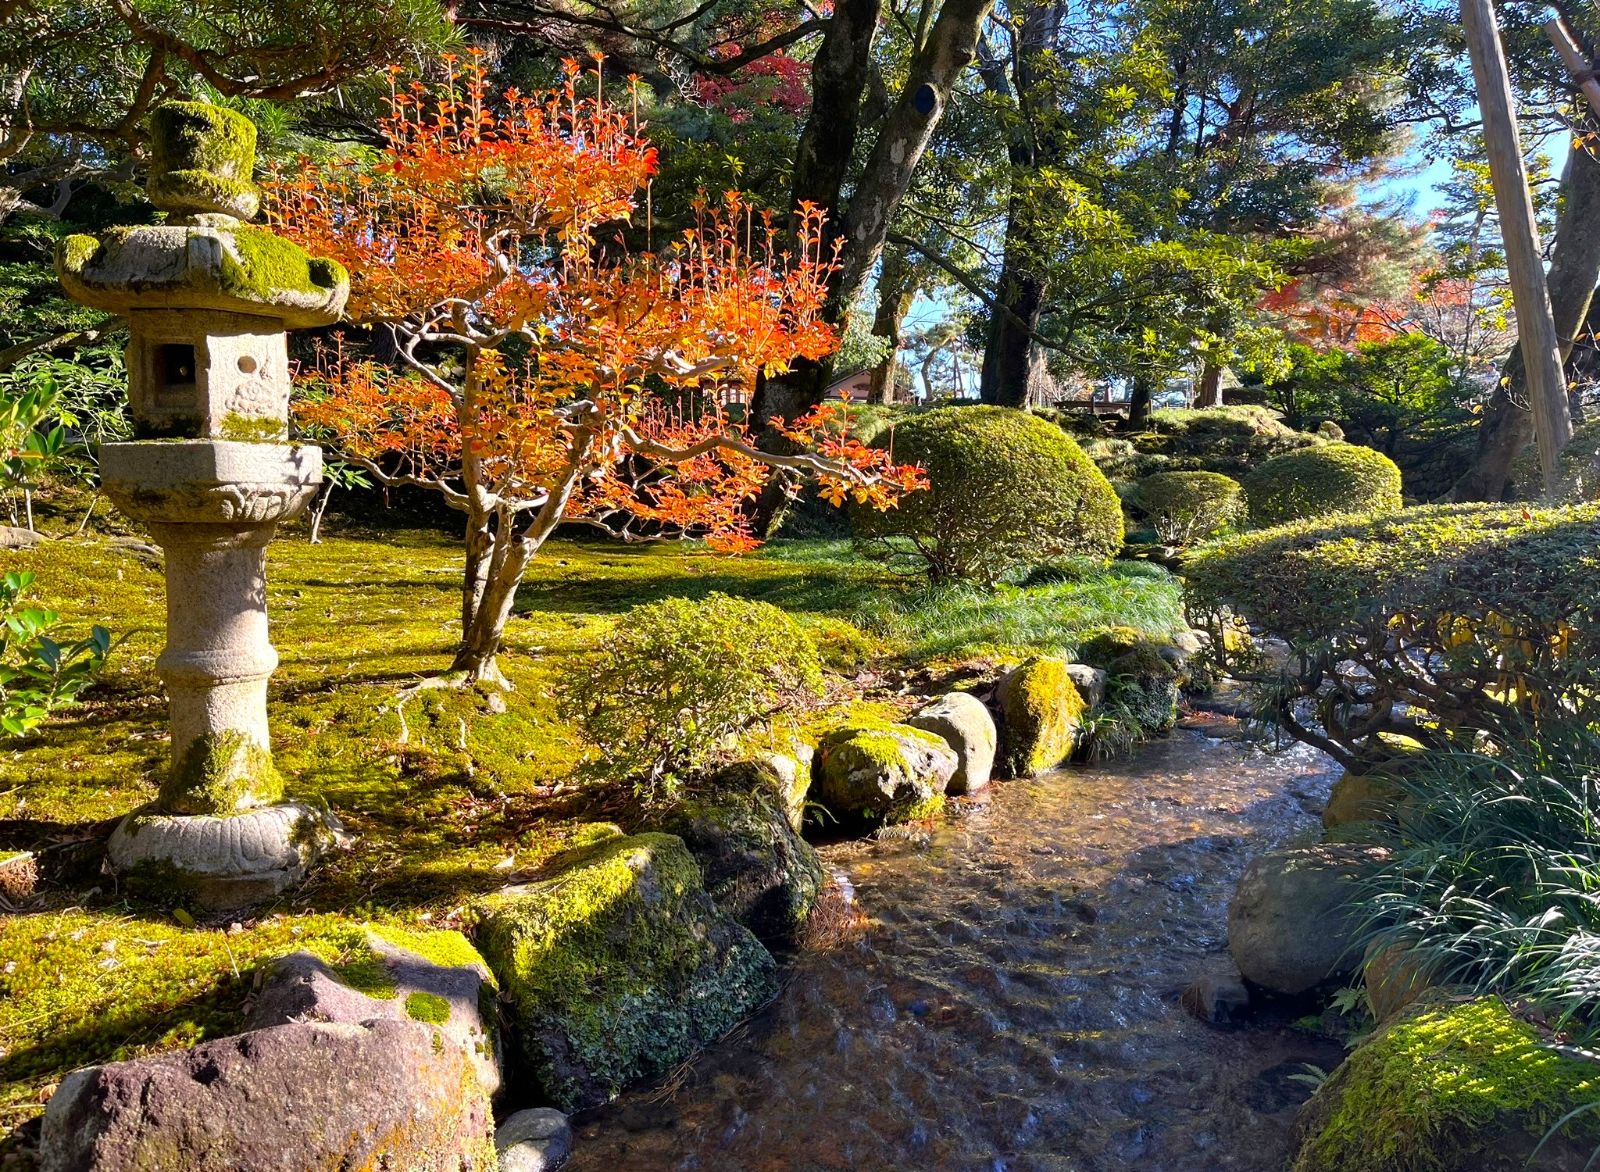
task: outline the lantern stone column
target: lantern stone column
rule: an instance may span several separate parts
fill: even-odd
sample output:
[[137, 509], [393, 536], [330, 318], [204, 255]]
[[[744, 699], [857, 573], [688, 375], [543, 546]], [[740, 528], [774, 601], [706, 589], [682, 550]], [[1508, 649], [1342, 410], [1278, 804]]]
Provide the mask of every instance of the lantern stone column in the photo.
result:
[[321, 450], [288, 442], [289, 371], [286, 329], [331, 324], [342, 312], [349, 285], [342, 267], [248, 222], [259, 208], [252, 180], [256, 128], [240, 114], [203, 103], [170, 103], [152, 114], [149, 198], [168, 215], [165, 223], [68, 237], [57, 247], [57, 275], [74, 300], [125, 316], [130, 334], [127, 366], [136, 440], [101, 447], [103, 489], [120, 510], [143, 523], [166, 554], [167, 644], [156, 665], [169, 696], [172, 756], [153, 806], [129, 815], [110, 839], [109, 858], [117, 873], [179, 885], [204, 906], [234, 907], [276, 894], [299, 879], [339, 832], [330, 815], [282, 799], [283, 783], [271, 759], [266, 686], [278, 659], [268, 637], [264, 553], [278, 523], [302, 512], [321, 482]]

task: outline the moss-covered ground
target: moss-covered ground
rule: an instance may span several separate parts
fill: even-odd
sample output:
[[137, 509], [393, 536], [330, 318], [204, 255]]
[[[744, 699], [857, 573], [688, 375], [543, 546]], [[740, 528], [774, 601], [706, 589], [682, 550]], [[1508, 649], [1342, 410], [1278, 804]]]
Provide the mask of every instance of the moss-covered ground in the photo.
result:
[[30, 551], [0, 551], [0, 570], [33, 569], [39, 598], [60, 612], [69, 633], [98, 622], [128, 637], [87, 699], [27, 739], [0, 742], [0, 849], [38, 850], [43, 874], [39, 897], [0, 919], [0, 1133], [37, 1113], [55, 1080], [75, 1066], [218, 1036], [235, 1029], [253, 964], [301, 946], [350, 963], [364, 922], [450, 926], [469, 898], [528, 874], [598, 817], [625, 817], [626, 788], [574, 781], [583, 746], [555, 714], [552, 683], [601, 645], [616, 616], [643, 601], [719, 591], [782, 605], [813, 630], [835, 670], [833, 701], [892, 716], [896, 704], [874, 689], [886, 665], [1019, 657], [1038, 650], [1071, 654], [1087, 634], [1114, 621], [1164, 635], [1179, 625], [1178, 593], [1172, 580], [1148, 567], [1079, 568], [1037, 588], [932, 592], [853, 556], [847, 542], [783, 543], [741, 560], [716, 556], [690, 545], [632, 546], [561, 540], [546, 546], [520, 594], [503, 661], [510, 693], [427, 691], [398, 706], [403, 689], [446, 667], [458, 630], [459, 549], [448, 536], [422, 529], [335, 536], [316, 546], [289, 532], [270, 548], [269, 606], [282, 663], [272, 685], [272, 733], [288, 796], [331, 805], [356, 839], [302, 887], [247, 917], [209, 923], [194, 909], [129, 901], [99, 868], [98, 845], [117, 817], [154, 798], [166, 762], [165, 703], [152, 666], [163, 642], [164, 594], [160, 572], [146, 555], [102, 540], [52, 541]]

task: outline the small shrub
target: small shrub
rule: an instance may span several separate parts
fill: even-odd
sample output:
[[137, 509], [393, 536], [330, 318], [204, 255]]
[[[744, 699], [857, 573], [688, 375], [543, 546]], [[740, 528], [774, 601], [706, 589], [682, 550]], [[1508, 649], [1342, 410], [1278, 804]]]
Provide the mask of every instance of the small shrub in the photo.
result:
[[909, 418], [878, 442], [892, 446], [897, 461], [924, 465], [932, 485], [929, 491], [906, 495], [897, 507], [881, 513], [861, 508], [851, 513], [859, 538], [922, 566], [935, 582], [961, 579], [992, 583], [1011, 568], [1070, 553], [1110, 556], [1122, 542], [1122, 511], [1112, 487], [1079, 447], [1057, 427], [1020, 411], [995, 407], [942, 408]]
[[1371, 449], [1343, 443], [1334, 443], [1274, 458], [1243, 478], [1251, 519], [1259, 525], [1273, 525], [1349, 512], [1370, 513], [1389, 511], [1402, 507], [1401, 472], [1391, 459]]
[[1211, 632], [1211, 651], [1227, 650], [1224, 628], [1232, 615], [1289, 644], [1294, 671], [1279, 677], [1229, 666], [1231, 674], [1272, 686], [1277, 719], [1295, 735], [1328, 750], [1349, 769], [1381, 750], [1384, 734], [1397, 733], [1437, 746], [1465, 739], [1498, 720], [1589, 713], [1600, 716], [1592, 673], [1600, 648], [1600, 505], [1541, 510], [1476, 505], [1415, 508], [1394, 514], [1301, 523], [1223, 540], [1192, 554], [1186, 565], [1190, 623]]
[[96, 625], [86, 638], [64, 643], [52, 637], [60, 616], [47, 608], [25, 605], [21, 599], [35, 581], [32, 572], [10, 572], [0, 578], [0, 733], [23, 737], [34, 730], [54, 709], [73, 703], [93, 682], [113, 645], [106, 628]]
[[1242, 488], [1238, 482], [1222, 474], [1202, 471], [1158, 473], [1139, 482], [1132, 496], [1132, 503], [1149, 522], [1163, 544], [1185, 546], [1210, 536], [1234, 521], [1238, 517]]
[[668, 599], [636, 607], [621, 618], [604, 652], [588, 668], [565, 681], [559, 696], [561, 709], [603, 755], [609, 769], [634, 776], [646, 790], [661, 782], [672, 783], [680, 774], [707, 762], [728, 738], [785, 709], [817, 698], [822, 691], [822, 670], [816, 645], [791, 617], [774, 605], [711, 593], [704, 600]]

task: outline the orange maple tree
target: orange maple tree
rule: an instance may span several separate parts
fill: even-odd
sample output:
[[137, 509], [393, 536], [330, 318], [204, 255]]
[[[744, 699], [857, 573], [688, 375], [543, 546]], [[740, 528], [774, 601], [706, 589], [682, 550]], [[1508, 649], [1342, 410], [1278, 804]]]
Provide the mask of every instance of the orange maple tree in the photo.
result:
[[827, 405], [785, 426], [793, 453], [764, 452], [718, 404], [726, 388], [830, 352], [838, 340], [820, 312], [835, 261], [822, 247], [822, 215], [805, 205], [789, 242], [733, 194], [698, 207], [696, 224], [661, 250], [629, 251], [619, 230], [635, 213], [657, 162], [631, 100], [625, 109], [606, 100], [600, 64], [587, 74], [568, 61], [564, 85], [543, 94], [489, 94], [478, 58], [447, 59], [447, 79], [435, 86], [395, 84], [377, 158], [367, 167], [302, 161], [268, 183], [268, 218], [282, 234], [350, 269], [352, 320], [393, 326], [402, 363], [397, 369], [331, 352], [306, 373], [298, 419], [383, 484], [431, 488], [467, 517], [462, 643], [453, 668], [467, 679], [493, 678], [507, 616], [526, 567], [558, 523], [579, 521], [625, 535], [692, 535], [733, 553], [755, 545], [741, 507], [779, 467], [810, 473], [829, 499], [886, 507], [923, 484], [922, 474], [851, 438], [843, 405]]

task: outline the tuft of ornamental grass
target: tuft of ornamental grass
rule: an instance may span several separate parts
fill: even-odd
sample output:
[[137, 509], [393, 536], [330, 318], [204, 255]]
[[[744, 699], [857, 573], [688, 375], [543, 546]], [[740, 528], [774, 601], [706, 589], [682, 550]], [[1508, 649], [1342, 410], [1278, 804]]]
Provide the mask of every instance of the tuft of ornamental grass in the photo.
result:
[[1391, 849], [1390, 859], [1362, 879], [1367, 945], [1402, 945], [1432, 980], [1537, 1004], [1571, 1034], [1592, 1040], [1600, 1034], [1600, 732], [1573, 717], [1554, 716], [1530, 725], [1494, 729], [1477, 750], [1428, 753], [1409, 763], [1399, 785], [1404, 794], [1392, 822], [1371, 825], [1369, 835]]

